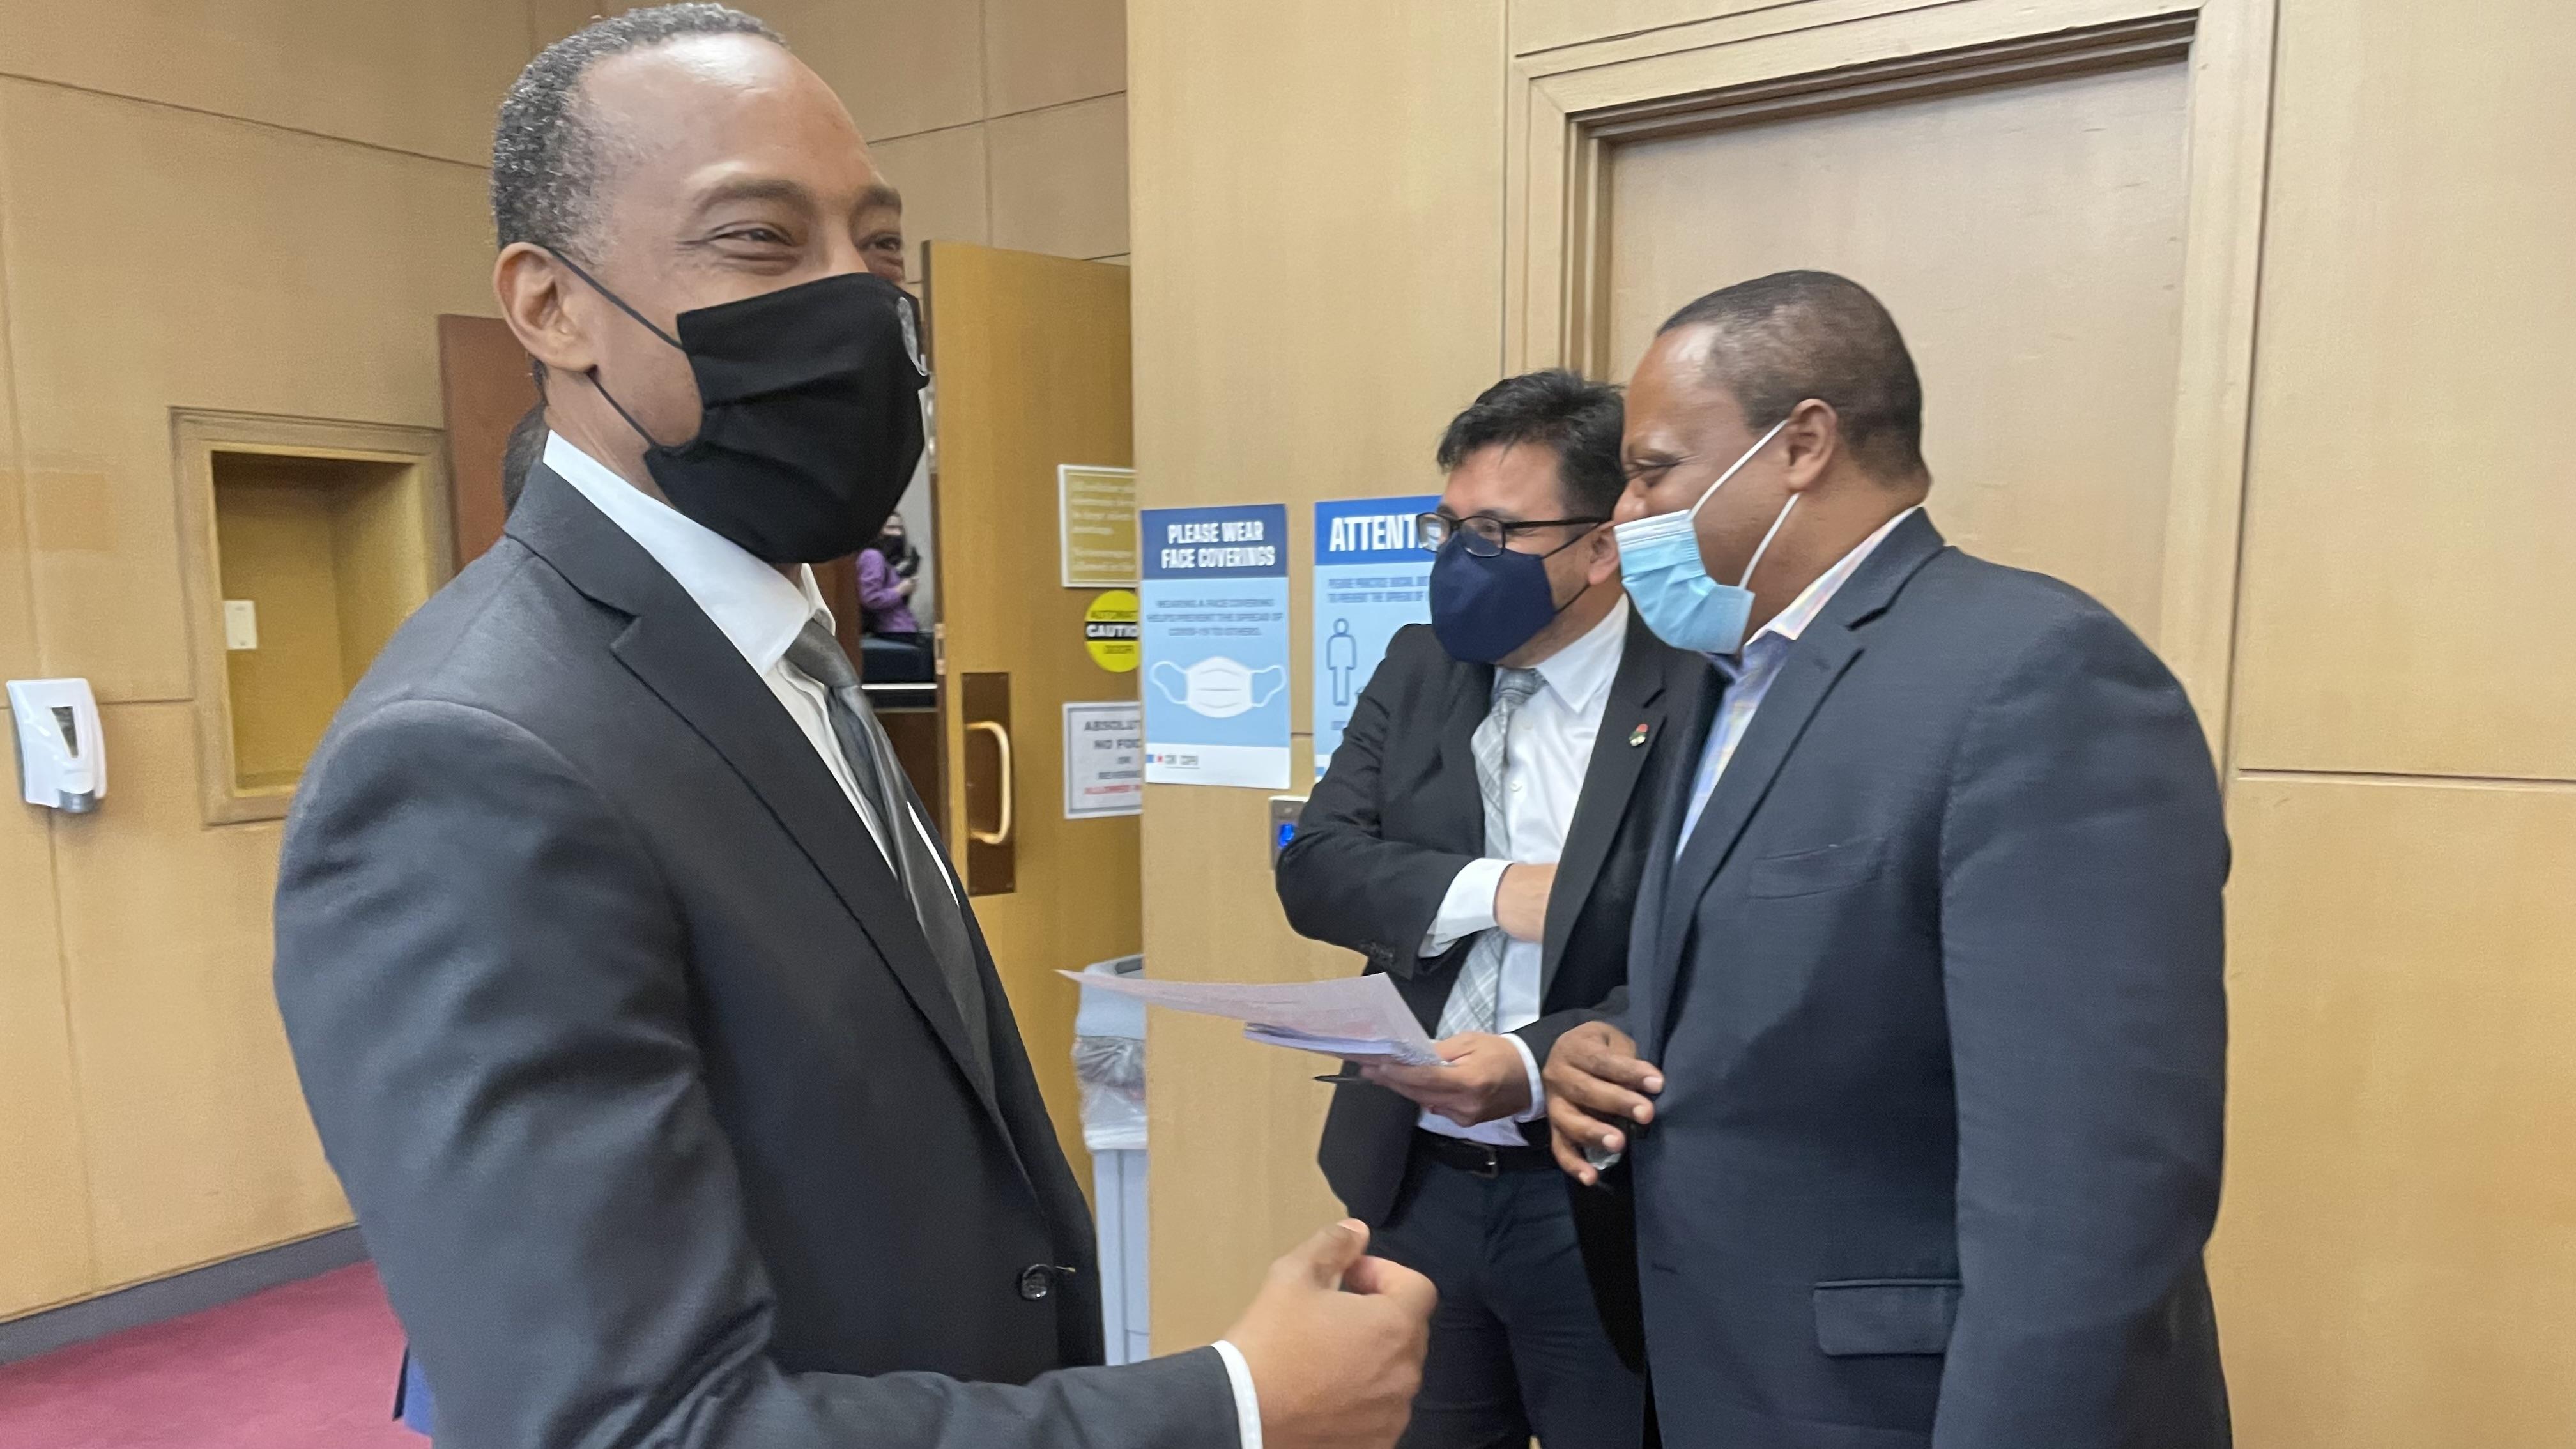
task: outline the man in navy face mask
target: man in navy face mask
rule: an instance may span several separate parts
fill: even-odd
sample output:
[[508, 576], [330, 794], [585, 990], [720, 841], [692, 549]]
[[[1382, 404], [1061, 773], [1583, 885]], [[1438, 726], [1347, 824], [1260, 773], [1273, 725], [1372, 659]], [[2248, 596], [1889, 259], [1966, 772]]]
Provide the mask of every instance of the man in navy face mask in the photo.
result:
[[[1366, 689], [1277, 869], [1288, 920], [1302, 933], [1354, 949], [1394, 979], [1449, 1063], [1432, 1069], [1371, 1066], [1336, 1093], [1319, 1160], [1352, 1214], [1380, 1228], [1379, 1251], [1426, 1272], [1443, 1293], [1407, 1447], [1449, 1449], [1526, 1444], [1533, 1433], [1553, 1449], [1634, 1449], [1644, 1416], [1633, 1263], [1620, 1179], [1570, 1194], [1549, 1165], [1535, 1068], [1555, 1038], [1619, 987], [1652, 803], [1670, 793], [1681, 757], [1665, 736], [1685, 732], [1707, 665], [1656, 640], [1624, 602], [1608, 520], [1620, 494], [1618, 391], [1553, 370], [1498, 382], [1451, 424], [1437, 452], [1448, 479], [1438, 510], [1420, 519], [1420, 543], [1434, 552], [1430, 624], [1400, 631]], [[1585, 1269], [1604, 1287], [1597, 1310]]]

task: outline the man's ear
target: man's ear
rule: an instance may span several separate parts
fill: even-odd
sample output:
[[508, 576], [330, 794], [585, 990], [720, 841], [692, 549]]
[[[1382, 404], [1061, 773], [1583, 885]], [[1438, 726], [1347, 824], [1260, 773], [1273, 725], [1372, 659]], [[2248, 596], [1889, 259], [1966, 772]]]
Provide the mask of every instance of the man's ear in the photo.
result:
[[1586, 582], [1590, 586], [1597, 586], [1620, 577], [1620, 565], [1615, 533], [1610, 525], [1605, 524], [1597, 528], [1585, 543]]
[[495, 263], [494, 288], [503, 319], [523, 348], [549, 370], [578, 375], [591, 371], [597, 360], [582, 330], [581, 309], [572, 301], [572, 291], [580, 282], [549, 250], [523, 241], [503, 249]]
[[1792, 493], [1803, 492], [1822, 479], [1840, 453], [1839, 415], [1829, 403], [1811, 397], [1795, 405], [1782, 429], [1785, 487]]

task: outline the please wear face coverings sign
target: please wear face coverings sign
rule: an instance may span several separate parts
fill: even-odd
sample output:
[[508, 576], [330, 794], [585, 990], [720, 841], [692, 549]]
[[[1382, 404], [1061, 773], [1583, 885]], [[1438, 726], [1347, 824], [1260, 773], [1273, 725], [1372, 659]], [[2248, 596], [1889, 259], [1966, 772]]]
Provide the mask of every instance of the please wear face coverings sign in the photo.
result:
[[1143, 579], [1140, 588], [1146, 782], [1282, 789], [1288, 785], [1291, 744], [1286, 506], [1270, 504], [1143, 510], [1139, 515]]

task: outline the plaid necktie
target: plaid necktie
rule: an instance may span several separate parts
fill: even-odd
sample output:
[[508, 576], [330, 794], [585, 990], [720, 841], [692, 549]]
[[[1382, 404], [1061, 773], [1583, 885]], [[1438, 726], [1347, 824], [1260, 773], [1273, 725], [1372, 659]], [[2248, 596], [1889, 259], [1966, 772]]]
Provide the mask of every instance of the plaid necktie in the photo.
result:
[[[1501, 669], [1495, 677], [1492, 708], [1471, 739], [1482, 799], [1486, 854], [1492, 858], [1509, 859], [1510, 845], [1505, 799], [1508, 731], [1515, 713], [1543, 686], [1543, 677], [1534, 669]], [[1500, 972], [1511, 937], [1498, 926], [1478, 933], [1441, 1015], [1439, 1031], [1443, 1038], [1465, 1032], [1494, 1032], [1497, 1028]]]

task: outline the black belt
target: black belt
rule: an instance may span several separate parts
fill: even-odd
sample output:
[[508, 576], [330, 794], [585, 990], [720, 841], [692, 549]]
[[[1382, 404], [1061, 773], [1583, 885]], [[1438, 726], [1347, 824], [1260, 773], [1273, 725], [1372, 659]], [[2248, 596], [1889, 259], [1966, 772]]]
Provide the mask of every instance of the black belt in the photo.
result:
[[1503, 1146], [1471, 1141], [1417, 1128], [1413, 1134], [1417, 1149], [1438, 1164], [1484, 1178], [1494, 1178], [1506, 1173], [1559, 1170], [1550, 1149], [1526, 1145]]

